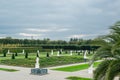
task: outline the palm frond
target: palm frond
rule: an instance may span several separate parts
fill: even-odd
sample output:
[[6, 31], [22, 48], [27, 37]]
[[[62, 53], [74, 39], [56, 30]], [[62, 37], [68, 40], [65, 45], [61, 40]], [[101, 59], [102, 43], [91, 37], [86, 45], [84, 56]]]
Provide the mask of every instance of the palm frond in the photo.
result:
[[113, 57], [114, 56], [111, 52], [111, 47], [113, 46], [106, 46], [99, 48], [95, 54], [93, 55], [92, 60], [93, 61], [97, 59], [98, 58], [104, 58]]
[[105, 58], [103, 62], [98, 66], [94, 72], [94, 80], [113, 80], [116, 76], [120, 76], [120, 21], [116, 23], [109, 29], [111, 29], [111, 33], [108, 35], [104, 36], [104, 38], [102, 38], [105, 42], [105, 43], [101, 45], [101, 47], [97, 50], [96, 55], [95, 53], [92, 59], [93, 61], [97, 58]]
[[106, 75], [105, 80], [113, 80], [116, 76], [120, 75], [120, 58], [119, 60], [115, 60], [111, 61], [110, 65], [108, 66], [108, 70], [106, 71]]
[[109, 34], [111, 35], [107, 35], [106, 38], [109, 42], [115, 43], [120, 40], [120, 35], [118, 34]]
[[108, 68], [107, 68], [109, 65], [111, 61], [112, 60], [106, 60], [104, 61], [100, 64], [99, 65], [94, 72], [93, 79], [94, 80], [102, 80], [105, 76], [105, 74]]

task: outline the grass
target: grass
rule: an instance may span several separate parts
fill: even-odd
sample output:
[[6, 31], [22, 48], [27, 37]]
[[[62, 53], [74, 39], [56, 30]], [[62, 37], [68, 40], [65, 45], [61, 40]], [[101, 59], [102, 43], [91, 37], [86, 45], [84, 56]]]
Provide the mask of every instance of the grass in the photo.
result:
[[[61, 65], [70, 64], [84, 62], [84, 59], [80, 56], [63, 56], [55, 57], [57, 56], [54, 56], [50, 57], [40, 57], [40, 67], [48, 67]], [[35, 63], [36, 59], [35, 61], [36, 58], [34, 57], [32, 57], [27, 59], [23, 58], [9, 59], [4, 59], [0, 60], [0, 64], [9, 65], [15, 66], [30, 67], [34, 67]]]
[[93, 80], [89, 78], [85, 78], [72, 76], [71, 77], [67, 77], [68, 80]]
[[[13, 54], [7, 54], [6, 58], [5, 56], [4, 58], [2, 52], [0, 55], [0, 60], [11, 59], [11, 55]], [[16, 59], [19, 59], [24, 58], [25, 54], [18, 53], [18, 56], [16, 56]], [[29, 53], [28, 57], [31, 58], [35, 58], [36, 57], [36, 53]], [[48, 52], [40, 52], [40, 57], [46, 57], [46, 53]], [[62, 54], [64, 56], [71, 56], [68, 54], [64, 54], [66, 53]], [[51, 56], [55, 56], [57, 55], [57, 52], [54, 52], [54, 55]], [[76, 54], [72, 55], [75, 56], [76, 56]], [[49, 52], [50, 57], [51, 55]]]
[[[40, 52], [40, 67], [49, 67], [63, 65], [68, 64], [79, 63], [84, 62], [83, 55], [82, 54], [80, 55], [76, 54], [78, 53], [73, 53], [73, 54], [71, 57], [69, 53], [66, 54], [64, 51], [61, 55], [62, 56], [57, 57], [59, 56], [55, 56], [57, 55], [57, 52], [54, 52], [54, 55], [51, 55], [51, 54], [49, 51], [50, 57], [46, 57], [46, 53], [48, 52]], [[11, 58], [11, 54], [7, 54], [7, 56], [5, 57], [3, 57], [3, 54], [0, 54], [0, 64], [8, 65], [17, 66], [28, 67], [32, 67], [32, 69], [35, 65], [36, 53], [29, 53], [28, 59], [25, 59], [25, 55], [23, 54], [18, 53], [18, 57], [17, 55], [14, 60], [12, 59]], [[91, 54], [89, 55], [87, 56], [90, 57], [93, 55]]]
[[0, 68], [0, 70], [5, 71], [11, 72], [15, 72], [18, 71], [18, 70], [5, 68]]
[[[46, 57], [46, 53], [49, 53], [50, 56], [56, 56], [57, 55], [57, 51], [56, 53], [55, 51], [53, 55], [51, 55], [51, 52], [40, 52], [40, 57]], [[11, 58], [11, 54], [7, 54], [6, 58], [5, 56], [4, 58], [2, 53], [0, 53], [0, 60], [12, 59]], [[24, 54], [18, 53], [18, 56], [16, 56], [16, 59], [19, 59], [24, 58]], [[36, 57], [36, 53], [29, 53], [29, 58], [35, 58]], [[83, 54], [79, 55], [77, 54], [79, 53], [73, 53], [72, 57], [73, 56], [78, 56], [82, 58], [83, 58]], [[70, 53], [67, 53], [67, 55], [64, 51], [61, 55], [62, 56], [70, 56]], [[91, 53], [90, 55], [86, 55], [89, 57], [93, 56], [92, 55]]]
[[[89, 64], [87, 63], [88, 64], [83, 64], [72, 66], [64, 67], [52, 69], [55, 70], [61, 71], [72, 72], [81, 70], [88, 69], [89, 68]], [[94, 67], [96, 67], [101, 63], [99, 62], [95, 62], [94, 65]]]

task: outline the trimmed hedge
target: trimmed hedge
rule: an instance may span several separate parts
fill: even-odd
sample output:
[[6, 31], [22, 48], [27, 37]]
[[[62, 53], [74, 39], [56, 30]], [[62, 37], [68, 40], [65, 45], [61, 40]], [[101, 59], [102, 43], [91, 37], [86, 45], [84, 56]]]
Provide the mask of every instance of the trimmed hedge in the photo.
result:
[[43, 49], [40, 47], [41, 48], [35, 47], [18, 47], [16, 48], [2, 48], [2, 52], [7, 53], [8, 50], [10, 50], [10, 52], [14, 53], [18, 52], [16, 53], [22, 53], [24, 49], [25, 52], [32, 53], [36, 53], [38, 49], [40, 52], [50, 52], [52, 50], [48, 49]]

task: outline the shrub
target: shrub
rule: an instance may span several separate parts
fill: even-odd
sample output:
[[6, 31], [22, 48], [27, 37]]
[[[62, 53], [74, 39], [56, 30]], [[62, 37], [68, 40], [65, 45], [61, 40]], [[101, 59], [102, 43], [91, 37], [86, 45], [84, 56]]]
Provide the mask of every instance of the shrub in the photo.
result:
[[18, 53], [16, 51], [15, 56], [18, 56]]
[[28, 58], [28, 52], [25, 52], [25, 58]]
[[47, 52], [46, 57], [49, 57], [49, 53], [48, 54]]
[[3, 52], [3, 57], [6, 57], [6, 54], [8, 53]]
[[37, 52], [36, 57], [39, 57], [39, 53], [38, 54]]
[[7, 57], [6, 56], [8, 50], [7, 49], [3, 49], [3, 57]]
[[15, 54], [13, 52], [11, 59], [15, 59]]
[[78, 55], [80, 55], [80, 52], [78, 52]]

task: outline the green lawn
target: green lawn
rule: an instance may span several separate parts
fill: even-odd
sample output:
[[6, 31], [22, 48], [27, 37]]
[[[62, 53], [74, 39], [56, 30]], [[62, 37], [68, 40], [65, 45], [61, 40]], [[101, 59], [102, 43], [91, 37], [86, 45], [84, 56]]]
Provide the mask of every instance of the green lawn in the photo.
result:
[[67, 77], [68, 80], [93, 80], [89, 78], [85, 78], [72, 76], [71, 77]]
[[[58, 68], [52, 69], [55, 70], [61, 71], [72, 72], [81, 70], [88, 69], [89, 68], [89, 64], [81, 64], [79, 65], [71, 66]], [[96, 67], [101, 63], [99, 62], [95, 62], [94, 65], [94, 67]]]
[[[51, 57], [40, 57], [40, 61], [39, 64], [40, 62], [40, 67], [44, 67], [42, 68], [47, 67], [56, 66], [61, 65], [70, 64], [84, 62], [83, 58], [82, 58], [79, 56], [60, 56], [58, 57], [55, 56]], [[34, 67], [35, 65], [35, 60], [36, 62], [35, 58], [36, 60], [35, 56], [34, 58], [29, 58], [27, 59], [23, 58], [9, 59], [4, 59], [0, 60], [0, 64], [8, 65], [17, 66], [30, 67]]]
[[0, 70], [4, 71], [13, 72], [18, 71], [18, 70], [5, 68], [0, 68]]
[[[46, 57], [46, 53], [48, 52], [40, 52], [40, 67], [47, 67], [56, 66], [69, 64], [78, 63], [84, 62], [83, 55], [81, 54], [82, 55], [78, 55], [78, 53], [73, 53], [72, 57], [69, 53], [66, 54], [65, 52], [60, 55], [59, 57], [57, 56], [55, 55], [57, 55], [57, 51], [53, 53], [55, 54], [53, 55], [52, 56], [50, 52], [49, 51], [50, 57]], [[3, 54], [0, 54], [0, 64], [9, 65], [15, 66], [30, 67], [34, 67], [35, 65], [36, 57], [36, 53], [29, 53], [29, 55], [27, 59], [25, 59], [25, 54], [22, 54], [18, 53], [18, 56], [15, 57], [15, 59], [11, 59], [11, 54], [7, 54], [7, 56], [5, 57], [3, 57]], [[89, 55], [87, 56], [89, 57], [93, 56], [91, 55], [93, 54]]]
[[[11, 54], [7, 54], [6, 57], [3, 57], [3, 54], [1, 52], [0, 56], [0, 60], [7, 59], [11, 59]], [[36, 57], [36, 53], [28, 53], [28, 57], [31, 58], [35, 58]], [[25, 54], [18, 53], [18, 56], [16, 56], [17, 59], [22, 58], [24, 58]], [[46, 55], [48, 52], [40, 52], [39, 56], [40, 54], [40, 57], [46, 57]], [[60, 53], [60, 56], [70, 56], [69, 52], [67, 55], [64, 51], [61, 55]], [[51, 56], [56, 56], [57, 56], [57, 52], [53, 52], [55, 53], [52, 55], [51, 54], [51, 52], [49, 52], [50, 57]], [[72, 57], [73, 56], [78, 56], [77, 53], [73, 53]], [[84, 56], [79, 55], [82, 57]], [[89, 56], [91, 56], [90, 54]]]

